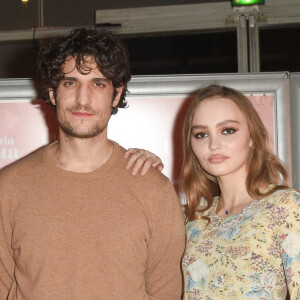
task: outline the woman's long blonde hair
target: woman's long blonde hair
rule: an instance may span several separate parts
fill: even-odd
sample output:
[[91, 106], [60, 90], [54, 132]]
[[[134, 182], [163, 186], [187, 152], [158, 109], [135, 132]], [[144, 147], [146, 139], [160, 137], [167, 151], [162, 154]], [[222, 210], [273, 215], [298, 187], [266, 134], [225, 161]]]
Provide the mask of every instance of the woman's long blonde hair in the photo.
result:
[[[183, 133], [184, 153], [182, 179], [182, 189], [187, 198], [186, 212], [188, 221], [195, 220], [201, 218], [207, 219], [209, 222], [209, 217], [201, 217], [201, 213], [210, 208], [214, 197], [220, 194], [219, 186], [215, 177], [209, 174], [201, 167], [197, 158], [193, 152], [191, 145], [191, 138], [192, 124], [195, 111], [198, 106], [203, 100], [207, 100], [211, 98], [220, 97], [232, 100], [238, 107], [243, 114], [247, 121], [253, 144], [250, 150], [246, 166], [248, 173], [246, 179], [246, 188], [248, 193], [252, 198], [259, 199], [279, 189], [287, 188], [288, 175], [284, 167], [277, 156], [273, 154], [269, 147], [269, 139], [267, 131], [256, 111], [247, 97], [239, 91], [223, 86], [215, 85], [211, 85], [199, 90], [190, 106], [185, 119]], [[275, 184], [276, 186], [266, 194], [262, 194], [259, 188], [270, 184]], [[206, 205], [203, 207], [199, 207], [200, 200], [203, 196], [206, 200]]]

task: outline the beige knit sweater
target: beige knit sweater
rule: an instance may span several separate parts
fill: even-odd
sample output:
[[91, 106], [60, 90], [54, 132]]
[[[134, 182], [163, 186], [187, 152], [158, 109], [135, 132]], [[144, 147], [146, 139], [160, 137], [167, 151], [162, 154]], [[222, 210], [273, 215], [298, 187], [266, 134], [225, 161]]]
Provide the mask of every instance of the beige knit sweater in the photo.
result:
[[180, 299], [182, 284], [180, 261], [184, 249], [185, 237], [182, 213], [174, 190], [167, 178], [153, 169], [145, 176], [133, 176], [125, 168], [126, 161], [123, 157], [124, 149], [115, 143], [113, 153], [105, 165], [91, 173], [75, 173], [59, 169], [47, 159], [49, 145], [0, 172], [0, 300], [82, 300], [86, 299], [145, 300], [156, 299], [173, 300]]

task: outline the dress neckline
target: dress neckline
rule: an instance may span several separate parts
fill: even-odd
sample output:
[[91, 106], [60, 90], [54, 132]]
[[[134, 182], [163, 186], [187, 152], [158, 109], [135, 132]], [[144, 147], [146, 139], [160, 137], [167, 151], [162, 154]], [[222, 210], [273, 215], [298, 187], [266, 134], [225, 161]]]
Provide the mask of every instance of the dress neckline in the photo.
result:
[[221, 220], [225, 220], [234, 217], [241, 216], [247, 211], [252, 208], [252, 206], [259, 200], [255, 199], [241, 210], [241, 211], [234, 214], [228, 216], [222, 217], [218, 215], [217, 216], [216, 209], [217, 208], [219, 201], [219, 196], [218, 196], [216, 197], [215, 198], [214, 205], [212, 209], [213, 213], [213, 216]]
[[[242, 211], [235, 213], [237, 214], [228, 215], [230, 216], [221, 217], [216, 213], [216, 209], [218, 205], [220, 197], [218, 196], [217, 196], [213, 199], [215, 199], [212, 210], [213, 212], [213, 216], [217, 217], [219, 219], [224, 220], [234, 216], [234, 217], [238, 216], [242, 216], [247, 210], [251, 209], [253, 205], [259, 201], [258, 199], [255, 199], [241, 210]], [[264, 189], [263, 194], [264, 194], [270, 191], [275, 185], [274, 184], [270, 184]]]

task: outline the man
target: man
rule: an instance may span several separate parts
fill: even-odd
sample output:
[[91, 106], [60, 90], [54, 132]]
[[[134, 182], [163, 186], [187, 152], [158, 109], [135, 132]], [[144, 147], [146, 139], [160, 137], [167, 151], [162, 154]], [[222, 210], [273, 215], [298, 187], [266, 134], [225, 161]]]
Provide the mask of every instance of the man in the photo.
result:
[[180, 261], [184, 247], [184, 227], [178, 200], [170, 183], [165, 177], [153, 169], [145, 176], [132, 176], [123, 157], [125, 150], [107, 138], [107, 127], [111, 114], [117, 113], [117, 107], [126, 107], [125, 96], [130, 75], [127, 51], [117, 36], [111, 33], [77, 28], [67, 37], [54, 39], [47, 43], [41, 51], [40, 68], [50, 100], [55, 107], [59, 126], [59, 140], [43, 148], [3, 170], [0, 175], [0, 300], [8, 299], [53, 300], [113, 299], [120, 300], [181, 299], [181, 282]]

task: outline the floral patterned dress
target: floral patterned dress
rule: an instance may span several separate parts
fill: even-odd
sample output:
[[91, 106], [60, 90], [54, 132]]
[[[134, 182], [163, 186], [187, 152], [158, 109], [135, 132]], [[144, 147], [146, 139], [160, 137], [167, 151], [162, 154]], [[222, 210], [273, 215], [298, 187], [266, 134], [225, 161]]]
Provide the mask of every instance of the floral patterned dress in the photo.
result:
[[276, 300], [285, 299], [288, 287], [291, 300], [300, 299], [300, 194], [294, 190], [280, 190], [262, 199], [254, 201], [240, 213], [224, 218], [217, 216], [215, 212], [219, 197], [215, 198], [212, 207], [204, 214], [210, 217], [211, 223], [207, 226], [205, 220], [192, 221], [187, 224], [187, 243], [186, 250], [182, 263], [185, 285], [184, 300], [247, 299]]

